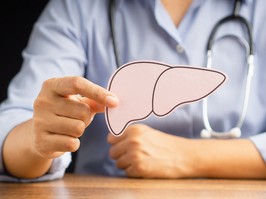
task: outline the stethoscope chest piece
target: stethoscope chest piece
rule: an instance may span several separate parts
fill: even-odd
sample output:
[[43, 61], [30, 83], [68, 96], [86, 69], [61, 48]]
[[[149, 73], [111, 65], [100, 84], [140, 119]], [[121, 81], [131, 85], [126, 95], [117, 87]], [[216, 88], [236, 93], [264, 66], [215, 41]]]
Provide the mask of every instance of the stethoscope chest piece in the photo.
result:
[[201, 131], [201, 137], [204, 138], [215, 138], [222, 139], [237, 138], [241, 137], [241, 129], [237, 127], [233, 128], [230, 131], [226, 132], [215, 132], [210, 130], [204, 129]]

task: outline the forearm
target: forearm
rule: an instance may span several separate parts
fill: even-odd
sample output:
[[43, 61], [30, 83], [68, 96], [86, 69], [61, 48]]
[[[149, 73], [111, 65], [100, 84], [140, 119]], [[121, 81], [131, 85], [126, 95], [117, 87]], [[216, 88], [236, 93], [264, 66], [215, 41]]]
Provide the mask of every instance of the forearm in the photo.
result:
[[5, 167], [8, 173], [16, 177], [23, 178], [34, 178], [39, 177], [45, 174], [49, 169], [51, 165], [52, 161], [51, 159], [45, 159], [39, 156], [33, 148], [31, 132], [32, 130], [32, 121], [30, 120], [17, 126], [12, 131], [7, 137], [4, 144], [3, 149], [3, 159]]
[[196, 170], [195, 174], [199, 177], [224, 178], [266, 178], [266, 165], [261, 157], [259, 153], [251, 141], [247, 139], [231, 140], [216, 140], [212, 139], [210, 140], [193, 140], [195, 149], [195, 160], [197, 163]]

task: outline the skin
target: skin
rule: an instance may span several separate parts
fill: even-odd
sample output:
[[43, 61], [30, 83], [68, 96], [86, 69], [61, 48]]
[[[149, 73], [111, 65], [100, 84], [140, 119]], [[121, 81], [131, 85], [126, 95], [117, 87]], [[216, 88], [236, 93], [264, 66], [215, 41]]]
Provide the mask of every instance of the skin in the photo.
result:
[[124, 170], [128, 177], [149, 178], [194, 178], [198, 177], [219, 178], [266, 178], [266, 166], [258, 152], [252, 143], [247, 139], [223, 140], [210, 139], [206, 140], [200, 139], [188, 139], [166, 134], [142, 124], [135, 124], [128, 127], [121, 137], [116, 137], [111, 134], [109, 134], [107, 139], [111, 146], [109, 153], [112, 158], [116, 161], [116, 166]]
[[34, 103], [34, 114], [32, 119], [15, 127], [7, 137], [3, 147], [3, 158], [7, 171], [14, 176], [24, 178], [34, 178], [44, 175], [50, 167], [53, 159], [62, 155], [67, 151], [74, 152], [79, 148], [80, 144], [79, 138], [83, 133], [85, 129], [90, 123], [96, 113], [103, 112], [105, 106], [114, 107], [118, 105], [118, 99], [111, 93], [104, 89], [81, 77], [66, 77], [62, 78], [55, 78], [45, 81], [39, 94]]
[[[105, 106], [114, 107], [118, 106], [118, 99], [111, 93], [104, 89], [81, 77], [65, 77], [61, 78], [53, 78], [44, 82], [40, 92], [34, 103], [34, 111], [33, 118], [15, 127], [6, 138], [3, 147], [3, 159], [6, 170], [12, 175], [21, 178], [35, 178], [44, 175], [49, 169], [53, 159], [58, 157], [69, 151], [72, 152], [77, 151], [80, 145], [79, 139], [83, 134], [85, 129], [91, 122], [95, 114], [103, 111]], [[110, 156], [116, 161], [117, 167], [123, 169], [129, 177], [154, 178], [180, 178], [195, 177], [230, 178], [266, 178], [266, 167], [259, 153], [249, 139], [227, 140], [201, 140], [187, 139], [171, 135], [169, 135], [141, 124], [136, 124], [128, 127], [125, 133], [120, 137], [115, 137], [109, 134], [107, 140], [110, 144]], [[162, 2], [176, 26], [179, 25], [191, 2], [192, 1], [174, 0], [164, 0]], [[173, 9], [179, 7], [179, 12]]]
[[162, 3], [165, 8], [169, 14], [174, 24], [177, 26], [180, 24], [183, 18], [190, 6], [192, 2], [192, 0], [161, 0]]

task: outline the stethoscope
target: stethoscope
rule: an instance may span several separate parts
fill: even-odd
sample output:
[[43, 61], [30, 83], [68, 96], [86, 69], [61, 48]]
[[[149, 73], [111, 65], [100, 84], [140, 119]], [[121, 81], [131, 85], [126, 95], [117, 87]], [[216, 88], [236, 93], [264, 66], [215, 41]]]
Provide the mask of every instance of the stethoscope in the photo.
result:
[[241, 4], [241, 0], [236, 0], [234, 4], [233, 14], [226, 17], [220, 20], [214, 27], [210, 35], [209, 39], [207, 43], [207, 68], [211, 68], [212, 64], [212, 56], [213, 54], [212, 47], [214, 43], [214, 37], [217, 31], [223, 24], [234, 21], [238, 22], [245, 26], [248, 34], [248, 43], [244, 42], [239, 38], [235, 36], [231, 35], [231, 36], [236, 37], [239, 41], [241, 43], [245, 46], [247, 46], [248, 52], [247, 60], [248, 68], [246, 83], [245, 88], [244, 98], [242, 107], [242, 111], [235, 127], [231, 128], [228, 132], [218, 132], [212, 129], [208, 117], [208, 98], [203, 99], [203, 120], [205, 128], [201, 132], [201, 137], [206, 138], [237, 138], [241, 137], [241, 128], [244, 122], [248, 106], [249, 98], [250, 97], [251, 83], [253, 75], [254, 67], [254, 58], [253, 41], [253, 37], [251, 25], [247, 20], [239, 15], [239, 11]]
[[[210, 34], [207, 44], [207, 58], [206, 67], [210, 69], [212, 64], [212, 60], [213, 52], [212, 48], [214, 43], [214, 38], [218, 29], [224, 24], [235, 21], [240, 23], [246, 27], [248, 39], [248, 42], [244, 42], [239, 38], [235, 36], [231, 35], [229, 36], [237, 38], [238, 41], [248, 48], [248, 53], [247, 60], [248, 68], [248, 72], [245, 87], [245, 91], [243, 103], [242, 110], [241, 114], [235, 127], [231, 128], [228, 132], [220, 132], [213, 130], [210, 124], [208, 117], [208, 98], [203, 99], [203, 121], [205, 129], [201, 130], [201, 138], [224, 138], [222, 139], [230, 138], [237, 138], [241, 137], [241, 128], [244, 122], [247, 110], [249, 99], [251, 87], [251, 82], [253, 74], [254, 66], [253, 36], [251, 25], [246, 19], [239, 15], [239, 11], [241, 4], [241, 0], [235, 0], [234, 6], [233, 13], [217, 22]], [[111, 32], [111, 35], [116, 64], [118, 68], [120, 66], [119, 53], [117, 47], [117, 43], [116, 39], [114, 22], [115, 4], [115, 0], [109, 0], [109, 20]]]

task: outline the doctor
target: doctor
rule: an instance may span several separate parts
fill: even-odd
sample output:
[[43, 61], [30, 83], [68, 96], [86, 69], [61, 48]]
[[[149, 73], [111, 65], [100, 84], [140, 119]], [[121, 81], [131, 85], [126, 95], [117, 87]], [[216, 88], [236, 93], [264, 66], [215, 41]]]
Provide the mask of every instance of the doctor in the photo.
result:
[[[266, 97], [265, 54], [266, 50], [265, 1], [242, 0], [236, 10], [234, 1], [212, 0], [146, 0], [116, 0], [109, 9], [109, 0], [96, 1], [76, 0], [51, 0], [35, 25], [28, 44], [23, 53], [24, 60], [22, 68], [12, 81], [9, 87], [8, 98], [1, 104], [0, 115], [0, 148], [0, 181], [40, 181], [61, 178], [71, 161], [71, 152], [77, 151], [73, 157], [73, 173], [94, 174], [148, 178], [185, 178], [189, 177], [232, 178], [266, 178]], [[254, 52], [254, 69], [248, 104], [243, 123], [240, 127], [241, 133], [239, 138], [229, 139], [201, 138], [202, 129], [206, 129], [202, 102], [181, 107], [165, 118], [151, 117], [140, 124], [132, 124], [121, 137], [114, 137], [109, 133], [102, 113], [105, 106], [115, 107], [120, 104], [114, 93], [108, 92], [105, 88], [111, 75], [119, 65], [136, 60], [156, 60], [171, 64], [185, 64], [197, 66], [206, 66], [207, 53], [206, 48], [210, 33], [219, 20], [231, 14], [235, 10], [252, 25]], [[228, 132], [237, 125], [242, 112], [247, 74], [247, 56], [250, 52], [247, 30], [243, 24], [232, 21], [221, 26], [215, 35], [213, 47], [212, 67], [227, 73], [228, 79], [227, 84], [208, 99], [207, 118], [214, 131]]]

